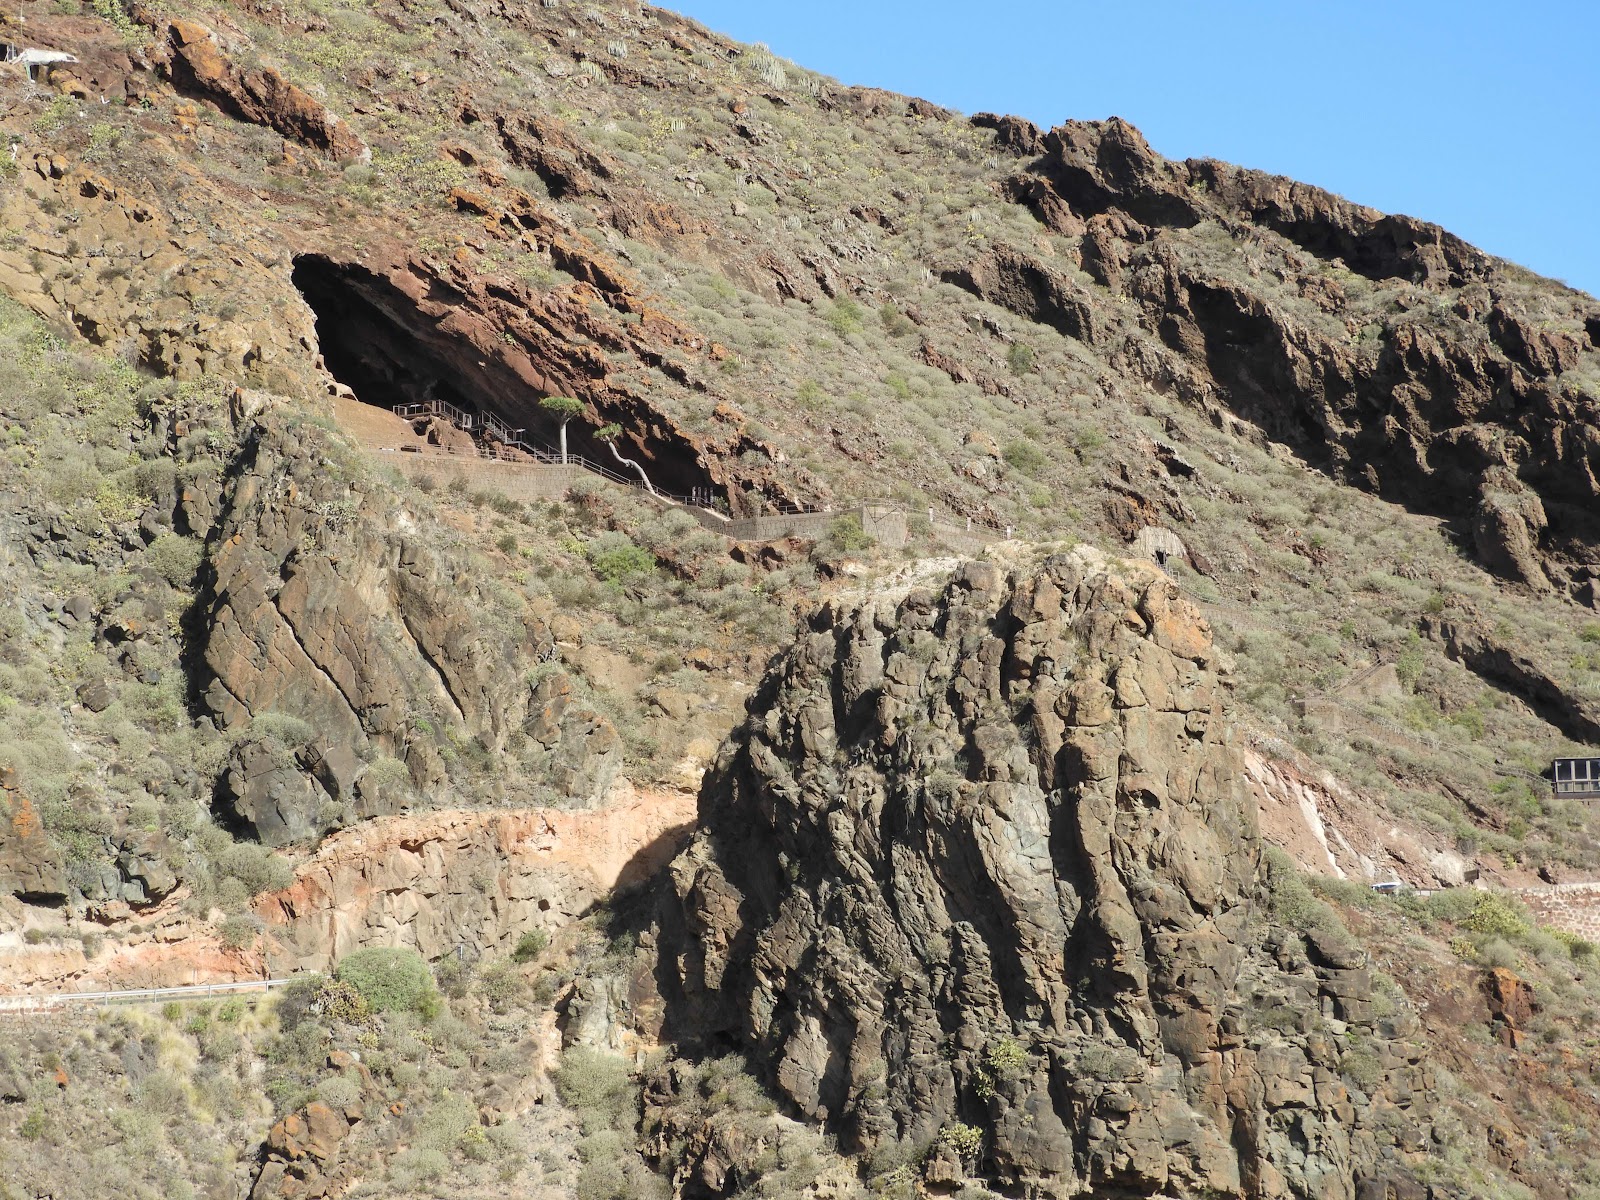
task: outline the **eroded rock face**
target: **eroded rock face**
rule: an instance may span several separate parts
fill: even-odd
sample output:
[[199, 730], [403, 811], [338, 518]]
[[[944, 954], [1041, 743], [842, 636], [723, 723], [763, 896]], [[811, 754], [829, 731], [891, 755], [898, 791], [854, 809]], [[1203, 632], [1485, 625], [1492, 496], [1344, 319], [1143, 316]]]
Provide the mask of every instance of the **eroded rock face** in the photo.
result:
[[[1482, 562], [1500, 575], [1543, 588], [1551, 580], [1578, 596], [1600, 540], [1600, 399], [1574, 370], [1587, 347], [1580, 330], [1600, 319], [1592, 300], [1575, 292], [1547, 301], [1530, 295], [1501, 265], [1436, 225], [1350, 203], [1318, 188], [1211, 160], [1169, 161], [1154, 153], [1133, 126], [1114, 118], [1103, 122], [1069, 122], [1049, 132], [1003, 130], [1004, 143], [1035, 157], [1006, 183], [1009, 193], [1054, 231], [1076, 242], [1078, 263], [1098, 284], [1137, 303], [1141, 323], [1159, 337], [1169, 354], [1117, 347], [1123, 332], [1095, 289], [1029, 251], [999, 245], [942, 274], [948, 282], [1109, 352], [1116, 367], [1203, 405], [1221, 402], [1271, 436], [1384, 497], [1470, 526]], [[1382, 288], [1396, 313], [1377, 324], [1358, 298]], [[1230, 246], [1226, 262], [1206, 250], [1207, 239]]]
[[635, 886], [662, 868], [686, 839], [693, 819], [694, 797], [686, 792], [633, 793], [601, 811], [586, 812], [528, 809], [504, 813], [452, 811], [377, 819], [328, 839], [299, 869], [291, 887], [259, 897], [254, 906], [279, 945], [276, 969], [325, 971], [351, 951], [367, 945], [410, 945], [431, 961], [462, 950], [474, 954], [509, 950], [521, 933], [534, 928], [553, 930], [581, 916], [613, 889]]
[[270, 67], [257, 70], [241, 69], [222, 52], [213, 31], [197, 23], [182, 19], [171, 21], [164, 30], [167, 40], [166, 72], [181, 91], [211, 100], [231, 116], [273, 129], [284, 136], [327, 152], [338, 160], [366, 160], [371, 157], [366, 145], [319, 101]]
[[[211, 557], [214, 577], [206, 595], [206, 704], [228, 726], [270, 711], [304, 721], [317, 733], [317, 745], [358, 749], [373, 739], [379, 749], [405, 761], [421, 785], [443, 777], [433, 737], [417, 735], [437, 724], [457, 723], [491, 750], [500, 749], [525, 712], [529, 689], [519, 677], [502, 670], [506, 662], [529, 658], [537, 630], [472, 603], [474, 587], [461, 568], [423, 539], [406, 537], [404, 519], [360, 473], [343, 473], [323, 440], [279, 415], [259, 420], [245, 432], [246, 450], [230, 472]], [[320, 782], [340, 794], [353, 787], [354, 758]]]
[[969, 562], [939, 590], [819, 612], [752, 702], [750, 722], [725, 748], [701, 795], [702, 832], [676, 863], [661, 939], [670, 1036], [741, 1043], [802, 1115], [833, 1127], [847, 1148], [933, 1137], [956, 1121], [983, 1129], [985, 1174], [1034, 1195], [1351, 1196], [1360, 1182], [1405, 1175], [1389, 1154], [1427, 1072], [1399, 1044], [1383, 1041], [1384, 1078], [1365, 1095], [1340, 1080], [1340, 1049], [1318, 1017], [1371, 1028], [1371, 979], [1360, 954], [1331, 940], [1272, 930], [1262, 915], [1261, 844], [1227, 707], [1228, 674], [1203, 623], [1160, 571], [1078, 550], [1022, 571]]
[[[90, 341], [157, 374], [189, 381], [212, 373], [286, 394], [314, 395], [321, 390], [306, 349], [315, 343], [310, 314], [278, 308], [287, 287], [264, 263], [274, 256], [270, 234], [228, 209], [218, 194], [203, 195], [205, 237], [193, 233], [192, 219], [163, 205], [142, 186], [116, 183], [87, 164], [40, 153], [19, 163], [21, 170], [0, 199], [0, 219], [18, 234], [0, 249], [0, 291], [47, 319], [68, 322]], [[225, 280], [229, 301], [240, 309], [233, 319], [217, 315], [219, 280]], [[166, 295], [154, 303], [147, 292], [151, 278], [166, 280]], [[250, 254], [229, 253], [228, 241], [250, 246]], [[86, 255], [102, 265], [92, 272], [82, 269]]]
[[[348, 820], [394, 811], [405, 798], [392, 777], [396, 761], [424, 794], [445, 783], [448, 754], [472, 753], [484, 762], [535, 743], [566, 801], [592, 805], [603, 799], [620, 771], [621, 743], [606, 718], [557, 694], [565, 677], [546, 676], [537, 695], [526, 671], [552, 642], [544, 624], [512, 598], [485, 590], [465, 552], [420, 534], [421, 525], [315, 427], [269, 405], [250, 418], [240, 415], [244, 448], [226, 472], [219, 494], [204, 498], [211, 548], [200, 606], [204, 615], [200, 695], [219, 723], [240, 732], [217, 793], [228, 817], [270, 845], [307, 841]], [[484, 769], [478, 781], [490, 791], [501, 785]]]

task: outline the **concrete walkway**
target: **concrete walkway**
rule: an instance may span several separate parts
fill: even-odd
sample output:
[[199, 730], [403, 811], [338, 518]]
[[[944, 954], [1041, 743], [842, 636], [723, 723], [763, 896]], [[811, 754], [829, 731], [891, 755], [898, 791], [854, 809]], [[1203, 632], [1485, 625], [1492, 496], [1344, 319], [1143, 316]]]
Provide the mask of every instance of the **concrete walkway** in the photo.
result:
[[582, 479], [597, 477], [609, 484], [629, 487], [639, 495], [684, 512], [707, 530], [737, 541], [768, 542], [791, 537], [820, 539], [840, 517], [855, 516], [865, 533], [887, 548], [898, 549], [910, 544], [916, 526], [923, 523], [939, 542], [960, 552], [977, 553], [986, 545], [1007, 538], [1011, 533], [974, 520], [928, 510], [915, 512], [890, 503], [862, 503], [826, 512], [789, 512], [733, 519], [679, 498], [652, 492], [605, 467], [574, 456], [568, 464], [493, 458], [457, 452], [429, 443], [414, 431], [411, 422], [389, 411], [346, 397], [334, 398], [335, 419], [342, 429], [367, 451], [414, 482], [424, 479], [477, 491], [495, 491], [517, 501], [561, 499]]

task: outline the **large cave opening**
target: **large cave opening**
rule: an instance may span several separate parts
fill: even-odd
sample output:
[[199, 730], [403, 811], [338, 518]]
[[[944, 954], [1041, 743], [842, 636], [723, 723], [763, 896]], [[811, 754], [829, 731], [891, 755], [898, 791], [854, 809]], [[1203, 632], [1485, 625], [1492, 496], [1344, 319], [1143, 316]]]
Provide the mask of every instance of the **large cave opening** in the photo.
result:
[[365, 403], [384, 408], [439, 399], [471, 413], [482, 413], [481, 390], [492, 385], [483, 367], [463, 374], [461, 348], [477, 358], [471, 346], [455, 349], [427, 335], [421, 313], [386, 279], [352, 264], [342, 264], [316, 255], [305, 255], [296, 259], [291, 279], [313, 311], [320, 349], [328, 371]]
[[[437, 279], [426, 294], [414, 298], [388, 277], [359, 264], [307, 253], [296, 258], [291, 279], [313, 312], [320, 350], [327, 370], [363, 403], [386, 409], [438, 399], [477, 417], [493, 416], [517, 431], [535, 448], [552, 451], [559, 442], [559, 419], [539, 405], [549, 392], [532, 383], [500, 351], [480, 348], [498, 336], [473, 338], [465, 331], [472, 326], [492, 330], [490, 315], [464, 307], [465, 298]], [[718, 491], [693, 445], [659, 415], [597, 399], [600, 420], [622, 425], [621, 453], [642, 462], [656, 488], [684, 496], [697, 491]], [[576, 419], [567, 427], [570, 453], [626, 475], [607, 447], [592, 436], [594, 426]], [[567, 361], [567, 348], [555, 343], [530, 356], [545, 358], [536, 367], [547, 379], [582, 378], [583, 371]]]

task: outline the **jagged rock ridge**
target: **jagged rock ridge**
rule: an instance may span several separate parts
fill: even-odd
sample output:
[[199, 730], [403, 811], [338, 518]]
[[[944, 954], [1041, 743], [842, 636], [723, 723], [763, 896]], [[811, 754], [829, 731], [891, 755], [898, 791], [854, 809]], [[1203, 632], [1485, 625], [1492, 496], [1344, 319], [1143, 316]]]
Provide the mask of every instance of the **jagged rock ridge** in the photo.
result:
[[[927, 1140], [958, 1121], [984, 1130], [983, 1173], [1033, 1195], [1354, 1196], [1358, 1182], [1405, 1175], [1394, 1144], [1416, 1145], [1428, 1072], [1399, 1040], [1407, 1016], [1376, 1022], [1370, 976], [1357, 950], [1274, 928], [1263, 916], [1262, 852], [1228, 709], [1228, 669], [1199, 618], [1160, 571], [1129, 565], [1116, 574], [1096, 552], [1081, 549], [1023, 571], [969, 562], [941, 590], [819, 611], [752, 702], [752, 717], [725, 749], [702, 792], [702, 832], [676, 864], [662, 934], [668, 1033], [687, 1040], [733, 1039], [770, 1068], [772, 1082], [803, 1116], [826, 1122], [857, 1150], [899, 1138]], [[1385, 1071], [1364, 1090], [1340, 1080], [1341, 1049], [1317, 1015], [1380, 1040]], [[1277, 1004], [1293, 1006], [1288, 1023], [1262, 1017]]]
[[[1600, 415], [1593, 389], [1575, 370], [1597, 346], [1600, 312], [1579, 292], [1530, 294], [1507, 267], [1435, 225], [1366, 208], [1312, 186], [1211, 160], [1168, 161], [1152, 151], [1136, 128], [1121, 120], [1067, 123], [1045, 134], [1019, 119], [980, 115], [974, 121], [996, 131], [1003, 146], [1030, 160], [1004, 186], [1048, 228], [1078, 241], [1076, 265], [1113, 294], [1128, 298], [1170, 355], [1118, 350], [1119, 324], [1101, 299], [1046, 262], [1003, 245], [944, 275], [975, 294], [1111, 352], [1118, 367], [1205, 405], [1220, 403], [1308, 457], [1389, 499], [1455, 520], [1491, 571], [1537, 586], [1562, 585], [1587, 604], [1600, 532]], [[1222, 262], [1197, 251], [1196, 234], [1204, 224], [1228, 241], [1231, 254]], [[1377, 324], [1356, 300], [1375, 285], [1391, 300]]]

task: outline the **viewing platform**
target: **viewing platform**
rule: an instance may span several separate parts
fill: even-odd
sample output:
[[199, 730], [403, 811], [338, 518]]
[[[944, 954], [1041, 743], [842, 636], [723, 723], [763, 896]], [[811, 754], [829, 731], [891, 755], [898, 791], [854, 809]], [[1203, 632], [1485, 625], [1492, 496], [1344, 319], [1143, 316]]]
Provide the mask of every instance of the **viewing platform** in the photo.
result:
[[1600, 799], [1600, 758], [1561, 758], [1555, 760], [1553, 766], [1553, 787], [1556, 796], [1573, 799]]

